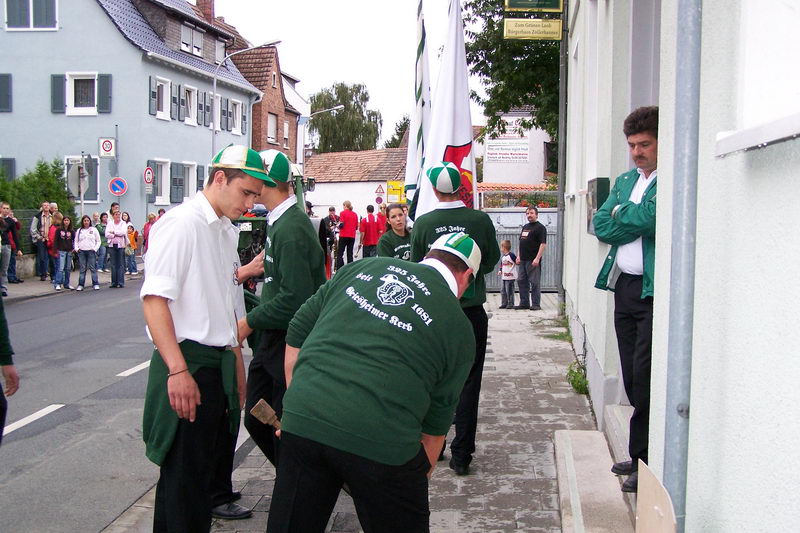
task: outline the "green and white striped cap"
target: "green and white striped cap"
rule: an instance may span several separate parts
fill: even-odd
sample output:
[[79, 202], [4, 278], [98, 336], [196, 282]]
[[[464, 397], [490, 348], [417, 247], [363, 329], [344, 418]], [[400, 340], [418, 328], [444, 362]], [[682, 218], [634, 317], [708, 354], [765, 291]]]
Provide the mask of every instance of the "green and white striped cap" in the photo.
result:
[[442, 250], [454, 254], [463, 260], [472, 269], [476, 276], [480, 268], [481, 258], [481, 252], [478, 246], [473, 239], [463, 232], [445, 234], [441, 236], [432, 244], [431, 249]]
[[251, 176], [264, 181], [267, 186], [276, 186], [273, 180], [267, 175], [261, 158], [257, 152], [245, 146], [231, 144], [216, 154], [212, 161], [212, 167], [235, 169], [241, 170]]
[[286, 183], [289, 179], [291, 171], [291, 164], [288, 158], [284, 153], [274, 149], [269, 149], [259, 153], [269, 177], [276, 181], [282, 182]]
[[425, 172], [435, 189], [444, 194], [450, 194], [456, 192], [461, 185], [461, 178], [459, 169], [453, 163], [447, 162], [442, 162], [434, 165]]

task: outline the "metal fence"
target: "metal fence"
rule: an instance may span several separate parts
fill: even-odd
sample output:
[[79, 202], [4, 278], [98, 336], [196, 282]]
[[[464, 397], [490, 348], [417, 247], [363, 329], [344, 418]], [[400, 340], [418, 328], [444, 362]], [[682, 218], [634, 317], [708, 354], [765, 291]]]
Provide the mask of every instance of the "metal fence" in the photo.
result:
[[[557, 269], [557, 261], [560, 255], [559, 250], [559, 244], [556, 237], [556, 228], [552, 226], [547, 226], [547, 244], [543, 258], [541, 282], [541, 290], [545, 292], [553, 292], [558, 290]], [[499, 261], [493, 271], [485, 276], [486, 285], [487, 291], [495, 292], [499, 292], [502, 286], [502, 281], [499, 274], [500, 266]], [[519, 246], [519, 238], [520, 230], [513, 232], [505, 231], [497, 231], [497, 239], [498, 245], [504, 240], [511, 240], [511, 251], [518, 254]]]

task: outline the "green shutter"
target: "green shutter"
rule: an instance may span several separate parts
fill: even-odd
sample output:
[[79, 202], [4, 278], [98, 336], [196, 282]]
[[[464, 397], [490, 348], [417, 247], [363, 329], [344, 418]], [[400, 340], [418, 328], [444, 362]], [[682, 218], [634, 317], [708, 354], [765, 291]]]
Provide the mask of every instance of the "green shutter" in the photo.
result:
[[241, 128], [241, 132], [244, 136], [247, 132], [247, 107], [248, 107], [247, 103], [242, 102], [242, 111]]
[[98, 113], [110, 113], [112, 105], [112, 80], [110, 74], [99, 74], [97, 83], [98, 83], [97, 89], [98, 97]]
[[178, 121], [185, 121], [186, 111], [186, 104], [185, 91], [182, 85], [178, 85], [179, 104], [178, 109]]
[[15, 178], [15, 158], [0, 158], [0, 177], [4, 177], [6, 181], [13, 181]]
[[204, 103], [205, 92], [201, 91], [198, 91], [196, 96], [197, 100], [197, 124], [202, 126], [204, 118], [204, 112], [205, 108]]
[[0, 74], [0, 112], [12, 112], [12, 74]]
[[185, 174], [184, 165], [177, 163], [172, 163], [170, 166], [170, 203], [180, 203], [183, 201], [184, 179]]
[[171, 98], [170, 115], [171, 119], [177, 119], [178, 115], [178, 107], [179, 101], [178, 90], [179, 86], [175, 83], [171, 83], [170, 86]]
[[227, 131], [232, 131], [233, 127], [234, 120], [233, 113], [233, 104], [230, 99], [228, 99], [227, 104], [227, 113], [228, 117], [227, 124]]
[[159, 178], [158, 173], [157, 175], [158, 168], [155, 161], [151, 160], [148, 160], [146, 166], [151, 168], [153, 170], [154, 174], [153, 193], [146, 195], [146, 203], [154, 203], [156, 199], [157, 185]]
[[197, 183], [196, 190], [199, 191], [203, 190], [205, 178], [205, 167], [202, 165], [197, 165]]
[[65, 113], [66, 101], [66, 96], [65, 92], [66, 88], [66, 76], [62, 74], [53, 74], [51, 77], [51, 113]]
[[149, 78], [149, 114], [155, 116], [157, 112], [157, 81], [155, 77], [151, 76]]
[[220, 130], [224, 131], [228, 130], [228, 98], [220, 98]]
[[211, 95], [207, 91], [204, 95], [204, 108], [205, 108], [203, 125], [207, 127], [210, 126], [211, 120]]

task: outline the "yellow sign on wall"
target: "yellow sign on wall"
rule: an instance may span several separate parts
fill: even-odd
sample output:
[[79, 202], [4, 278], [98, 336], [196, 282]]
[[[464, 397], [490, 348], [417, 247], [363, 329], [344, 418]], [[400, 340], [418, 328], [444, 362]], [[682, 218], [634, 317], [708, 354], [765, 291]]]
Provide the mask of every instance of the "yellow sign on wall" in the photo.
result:
[[562, 34], [562, 21], [557, 19], [538, 19], [516, 18], [506, 18], [504, 21], [504, 39], [546, 40], [561, 40]]
[[404, 190], [404, 181], [387, 181], [387, 203], [406, 203], [406, 198]]

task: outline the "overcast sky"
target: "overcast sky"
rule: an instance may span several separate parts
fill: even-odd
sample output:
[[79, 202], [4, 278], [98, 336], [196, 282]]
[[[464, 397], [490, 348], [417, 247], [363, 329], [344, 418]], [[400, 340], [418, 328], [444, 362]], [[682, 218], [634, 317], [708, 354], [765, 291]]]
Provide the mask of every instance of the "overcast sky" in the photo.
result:
[[[410, 113], [413, 103], [417, 0], [293, 0], [282, 2], [263, 0], [215, 0], [215, 14], [236, 27], [242, 35], [255, 45], [272, 40], [282, 41], [278, 48], [282, 69], [301, 80], [298, 90], [307, 98], [319, 90], [338, 82], [366, 84], [370, 97], [369, 107], [380, 111], [383, 119], [383, 131], [379, 146], [393, 133], [395, 125], [404, 114]], [[439, 51], [446, 37], [448, 0], [424, 0], [424, 11], [428, 42], [432, 94], [436, 87]], [[472, 103], [472, 124], [485, 124], [481, 109]], [[473, 77], [470, 82], [472, 89], [479, 89], [479, 82]]]

